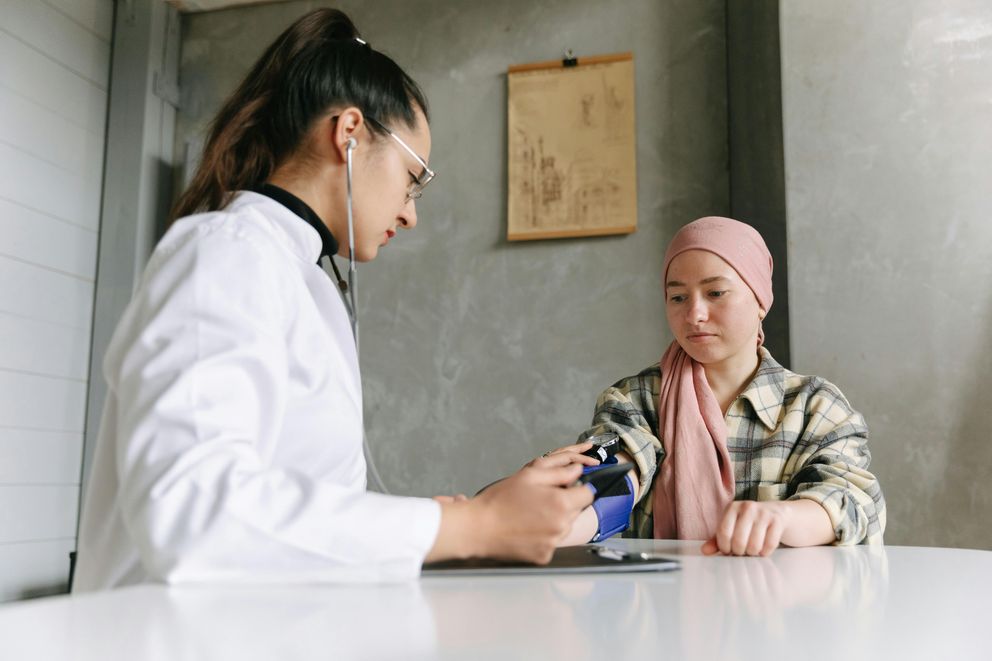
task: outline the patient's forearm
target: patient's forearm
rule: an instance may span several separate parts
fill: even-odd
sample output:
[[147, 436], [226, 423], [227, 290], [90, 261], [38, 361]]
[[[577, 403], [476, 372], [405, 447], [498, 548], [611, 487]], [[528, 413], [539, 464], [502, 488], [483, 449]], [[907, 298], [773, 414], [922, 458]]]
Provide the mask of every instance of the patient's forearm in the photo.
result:
[[595, 510], [590, 506], [581, 512], [575, 521], [571, 530], [558, 544], [560, 546], [567, 546], [585, 544], [589, 542], [596, 533], [598, 526], [597, 516]]
[[829, 544], [835, 541], [836, 537], [832, 523], [825, 509], [816, 502], [811, 500], [800, 499], [792, 501], [786, 501], [782, 504], [789, 508], [788, 522], [782, 535], [781, 542], [787, 546], [798, 547]]
[[[559, 546], [568, 546], [588, 543], [596, 533], [598, 526], [598, 520], [595, 510], [590, 506], [580, 513], [568, 535], [559, 542]], [[639, 490], [639, 480], [636, 468], [632, 469], [628, 474], [633, 485], [634, 502], [637, 501]], [[619, 463], [631, 462], [631, 458], [625, 452], [621, 452], [616, 456]]]

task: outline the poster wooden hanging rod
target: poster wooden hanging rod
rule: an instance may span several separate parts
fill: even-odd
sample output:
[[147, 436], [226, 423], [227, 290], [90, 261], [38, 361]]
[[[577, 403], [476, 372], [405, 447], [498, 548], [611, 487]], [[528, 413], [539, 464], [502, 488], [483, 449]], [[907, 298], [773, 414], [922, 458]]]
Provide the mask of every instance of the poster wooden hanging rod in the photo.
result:
[[[567, 58], [510, 66], [507, 73], [515, 73], [538, 70], [549, 69], [559, 69], [568, 66], [583, 66], [587, 65], [609, 63], [633, 59], [632, 52], [621, 53], [578, 58]], [[565, 64], [570, 61], [574, 61], [574, 64]], [[570, 53], [567, 51], [566, 56]]]

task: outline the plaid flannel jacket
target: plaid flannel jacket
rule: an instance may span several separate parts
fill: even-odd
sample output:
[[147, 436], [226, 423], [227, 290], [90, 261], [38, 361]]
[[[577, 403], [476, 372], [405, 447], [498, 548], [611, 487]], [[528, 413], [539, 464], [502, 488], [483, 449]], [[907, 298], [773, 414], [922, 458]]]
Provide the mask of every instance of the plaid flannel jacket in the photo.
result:
[[[811, 499], [826, 509], [835, 530], [836, 544], [881, 543], [886, 521], [884, 500], [878, 480], [867, 470], [871, 456], [867, 445], [868, 429], [862, 415], [853, 409], [838, 388], [822, 378], [798, 375], [780, 366], [763, 346], [757, 375], [727, 410], [728, 447], [736, 482], [735, 499], [760, 501]], [[624, 537], [652, 538], [653, 531], [651, 487], [658, 467], [665, 457], [659, 436], [657, 407], [661, 378], [658, 363], [634, 376], [622, 379], [600, 395], [591, 427], [579, 436], [579, 442], [592, 435], [611, 432], [621, 435], [626, 449], [636, 462], [640, 479], [640, 495]]]

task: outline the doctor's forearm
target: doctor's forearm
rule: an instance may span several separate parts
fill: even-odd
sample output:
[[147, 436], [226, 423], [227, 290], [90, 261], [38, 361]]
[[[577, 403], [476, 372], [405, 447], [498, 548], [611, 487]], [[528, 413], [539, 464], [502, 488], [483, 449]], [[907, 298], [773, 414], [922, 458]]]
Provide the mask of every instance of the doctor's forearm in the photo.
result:
[[485, 536], [480, 528], [486, 526], [485, 521], [473, 516], [473, 509], [476, 509], [471, 501], [458, 501], [460, 502], [441, 503], [441, 521], [435, 542], [425, 558], [425, 562], [429, 562], [476, 557], [484, 554], [484, 549], [479, 548], [479, 540]]

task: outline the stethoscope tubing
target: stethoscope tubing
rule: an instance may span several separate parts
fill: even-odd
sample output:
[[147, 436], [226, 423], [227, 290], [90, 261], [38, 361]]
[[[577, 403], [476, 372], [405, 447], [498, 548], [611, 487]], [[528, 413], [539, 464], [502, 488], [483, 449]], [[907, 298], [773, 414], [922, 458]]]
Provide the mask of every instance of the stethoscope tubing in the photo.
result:
[[347, 211], [349, 254], [348, 291], [350, 319], [357, 352], [359, 351], [359, 322], [357, 304], [357, 274], [355, 252], [353, 207], [353, 168], [352, 153], [357, 144], [354, 138], [350, 138], [346, 147], [347, 199]]
[[[347, 305], [356, 348], [356, 354], [360, 355], [359, 344], [359, 325], [356, 290], [357, 276], [354, 236], [353, 193], [353, 168], [352, 153], [358, 143], [352, 137], [346, 145], [346, 198], [348, 229], [349, 260], [348, 283], [348, 296]], [[363, 450], [371, 478], [381, 493], [389, 494], [375, 464], [368, 438], [363, 427]]]

